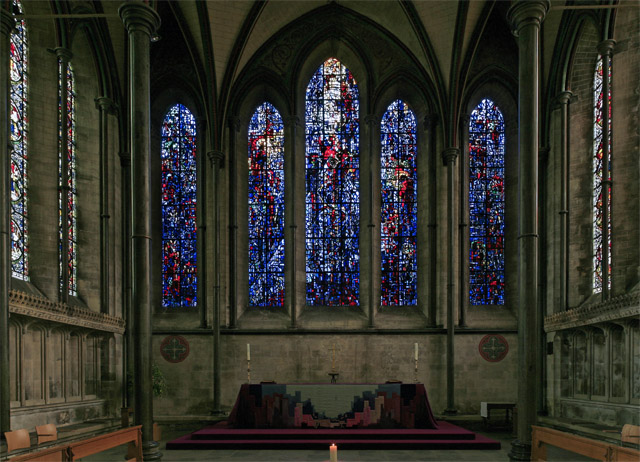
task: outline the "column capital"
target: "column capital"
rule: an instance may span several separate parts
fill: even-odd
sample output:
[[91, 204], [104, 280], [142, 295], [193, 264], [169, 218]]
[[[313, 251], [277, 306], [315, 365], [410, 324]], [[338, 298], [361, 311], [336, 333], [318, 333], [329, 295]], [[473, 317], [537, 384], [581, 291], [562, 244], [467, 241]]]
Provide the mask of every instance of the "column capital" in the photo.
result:
[[301, 125], [301, 121], [299, 116], [297, 115], [291, 115], [286, 118], [285, 121], [286, 122], [288, 126], [293, 126], [297, 127]]
[[574, 95], [571, 91], [562, 91], [555, 96], [554, 101], [558, 106], [565, 105], [571, 102], [572, 99]]
[[73, 57], [73, 53], [68, 48], [64, 47], [57, 47], [53, 49], [53, 50], [59, 60], [65, 64], [70, 62]]
[[124, 3], [119, 7], [118, 12], [128, 32], [133, 32], [138, 31], [143, 32], [150, 36], [153, 36], [160, 25], [161, 21], [160, 17], [154, 9], [141, 1], [136, 0]]
[[118, 155], [120, 159], [120, 165], [123, 167], [129, 167], [131, 164], [131, 154], [128, 152], [119, 152]]
[[612, 39], [608, 39], [600, 42], [596, 47], [599, 54], [603, 56], [607, 56], [611, 57], [613, 53], [614, 48], [616, 44], [616, 41]]
[[443, 164], [446, 166], [450, 165], [455, 165], [457, 157], [459, 156], [460, 150], [459, 148], [455, 147], [449, 147], [442, 152], [442, 156]]
[[212, 167], [218, 166], [221, 167], [224, 161], [225, 156], [223, 152], [218, 150], [215, 150], [207, 152], [207, 156], [209, 159], [211, 163]]
[[108, 114], [115, 115], [117, 106], [114, 101], [107, 97], [101, 96], [94, 99], [95, 104], [97, 109], [103, 111]]
[[527, 26], [532, 25], [539, 27], [550, 7], [550, 0], [518, 0], [512, 5], [508, 11], [507, 16], [508, 21], [511, 23], [515, 36], [519, 35], [521, 29]]
[[9, 36], [15, 26], [16, 22], [12, 14], [8, 11], [3, 8], [0, 8], [0, 33], [3, 35]]
[[231, 130], [236, 132], [240, 130], [241, 124], [241, 118], [238, 116], [229, 116], [228, 119], [228, 125]]
[[364, 120], [367, 125], [371, 125], [375, 124], [378, 119], [375, 115], [371, 114], [367, 115], [366, 115]]

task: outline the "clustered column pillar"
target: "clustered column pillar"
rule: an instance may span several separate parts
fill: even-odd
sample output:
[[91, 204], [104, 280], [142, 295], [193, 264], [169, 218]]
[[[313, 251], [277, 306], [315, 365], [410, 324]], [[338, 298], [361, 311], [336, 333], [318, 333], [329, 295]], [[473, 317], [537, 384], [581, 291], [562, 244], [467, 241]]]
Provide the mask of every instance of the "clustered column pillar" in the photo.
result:
[[459, 199], [460, 206], [459, 213], [459, 236], [458, 236], [460, 260], [459, 265], [459, 302], [458, 327], [466, 327], [466, 312], [469, 296], [467, 283], [469, 280], [469, 249], [468, 251], [469, 241], [468, 236], [465, 230], [468, 226], [467, 220], [469, 215], [469, 195], [468, 191], [469, 179], [469, 129], [470, 115], [466, 114], [461, 117], [460, 132], [461, 133], [462, 159], [460, 164]]
[[292, 191], [289, 202], [291, 211], [288, 215], [290, 218], [289, 233], [291, 254], [289, 258], [291, 269], [289, 273], [290, 284], [289, 295], [290, 305], [289, 309], [290, 315], [290, 328], [297, 329], [297, 279], [296, 275], [297, 269], [297, 244], [296, 195], [296, 160], [297, 130], [300, 123], [300, 119], [297, 115], [293, 115], [288, 118], [287, 122], [289, 129], [290, 147], [291, 145], [290, 167], [288, 179], [289, 190]]
[[219, 184], [220, 182], [219, 171], [224, 160], [224, 153], [220, 151], [211, 151], [207, 153], [213, 171], [212, 180], [212, 187], [214, 199], [213, 227], [212, 225], [214, 252], [212, 276], [213, 314], [212, 326], [213, 334], [213, 414], [218, 415], [222, 413], [220, 406], [220, 370], [221, 366], [220, 361], [220, 304], [219, 300], [220, 286], [220, 265], [219, 261], [220, 255], [219, 216]]
[[377, 129], [376, 125], [377, 119], [375, 115], [367, 115], [365, 118], [369, 133], [368, 180], [368, 189], [369, 193], [368, 202], [368, 210], [369, 250], [369, 267], [368, 271], [369, 279], [368, 328], [375, 328], [375, 322], [374, 281], [373, 275], [374, 273], [374, 234], [375, 228], [373, 206], [373, 191], [374, 187], [373, 170], [373, 158], [379, 159], [380, 155], [374, 156], [374, 147], [380, 144], [375, 142], [376, 138]]
[[101, 313], [111, 314], [109, 293], [110, 263], [109, 221], [110, 217], [109, 212], [109, 161], [108, 124], [109, 126], [108, 114], [115, 114], [115, 106], [112, 100], [106, 97], [99, 97], [95, 99], [96, 107], [99, 111], [100, 139], [99, 153], [100, 171], [100, 262], [101, 269], [100, 271], [101, 277], [100, 285], [101, 303]]
[[238, 289], [238, 272], [237, 268], [238, 248], [238, 243], [237, 239], [238, 227], [237, 186], [237, 160], [240, 153], [235, 152], [239, 145], [237, 138], [240, 128], [240, 119], [237, 117], [230, 117], [228, 122], [230, 134], [229, 138], [230, 144], [230, 157], [228, 163], [230, 223], [228, 228], [229, 234], [229, 328], [236, 329], [237, 315]]
[[569, 240], [568, 231], [568, 178], [569, 152], [569, 138], [568, 107], [573, 94], [568, 91], [563, 91], [555, 98], [561, 110], [560, 141], [560, 218], [560, 256], [559, 261], [560, 291], [560, 304], [559, 311], [565, 311], [568, 307], [568, 238]]
[[60, 214], [61, 218], [60, 223], [60, 237], [61, 241], [59, 249], [60, 254], [59, 257], [61, 263], [59, 269], [60, 273], [60, 287], [59, 298], [61, 302], [67, 303], [69, 294], [69, 239], [68, 227], [69, 223], [68, 216], [69, 172], [69, 161], [67, 152], [69, 140], [68, 137], [68, 91], [67, 93], [68, 79], [67, 68], [73, 55], [69, 49], [59, 47], [54, 50], [58, 59], [59, 64], [60, 82], [59, 94], [60, 108], [59, 120], [60, 128], [60, 143], [59, 147], [60, 165]]
[[150, 39], [160, 25], [160, 18], [153, 8], [140, 1], [133, 1], [122, 4], [118, 11], [128, 33], [129, 43], [129, 92], [132, 199], [132, 308], [134, 316], [135, 419], [137, 424], [142, 424], [143, 454], [144, 460], [159, 460], [163, 456], [158, 450], [158, 443], [153, 440], [153, 412], [151, 346], [151, 237], [150, 124]]
[[510, 9], [508, 15], [518, 37], [519, 53], [519, 161], [518, 180], [519, 196], [518, 219], [518, 399], [517, 439], [513, 442], [509, 457], [513, 460], [529, 460], [531, 452], [531, 426], [535, 422], [537, 405], [536, 401], [538, 380], [540, 369], [538, 354], [541, 344], [538, 307], [538, 181], [539, 59], [540, 55], [539, 40], [540, 26], [549, 7], [549, 0], [519, 0]]
[[456, 160], [459, 154], [459, 148], [451, 147], [442, 152], [443, 161], [447, 168], [447, 207], [448, 211], [447, 218], [448, 223], [447, 250], [447, 382], [447, 407], [444, 412], [447, 415], [455, 415], [457, 412], [454, 402], [454, 332], [455, 328], [454, 311], [454, 304], [455, 300], [454, 291], [454, 254], [455, 250], [454, 245], [455, 241], [454, 208], [454, 180]]
[[611, 64], [611, 60], [615, 44], [615, 40], [605, 40], [598, 44], [597, 48], [602, 57], [603, 78], [602, 83], [603, 102], [602, 107], [602, 148], [603, 152], [602, 167], [602, 184], [601, 188], [602, 200], [602, 215], [603, 219], [602, 228], [602, 292], [604, 301], [610, 297], [610, 251], [609, 247], [610, 235], [610, 219], [611, 190], [612, 184], [611, 178], [610, 145], [610, 102], [609, 98], [610, 90], [609, 71]]
[[10, 181], [10, 175], [11, 153], [9, 148], [10, 140], [9, 114], [10, 110], [9, 101], [10, 85], [9, 81], [10, 57], [10, 38], [15, 22], [11, 14], [3, 8], [0, 8], [0, 167], [3, 171], [0, 175], [0, 214], [2, 218], [0, 226], [0, 234], [1, 238], [0, 247], [0, 388], [0, 438], [4, 437], [4, 432], [10, 431], [10, 404], [9, 331], [9, 295], [11, 272], [11, 255], [10, 218], [11, 214]]
[[427, 134], [426, 144], [429, 155], [429, 165], [428, 169], [429, 173], [429, 197], [432, 198], [429, 208], [428, 229], [428, 243], [429, 249], [428, 253], [433, 257], [428, 260], [428, 290], [429, 294], [427, 327], [436, 327], [437, 323], [437, 264], [435, 259], [437, 254], [437, 212], [436, 208], [437, 186], [437, 179], [436, 175], [437, 167], [436, 142], [436, 135], [435, 131], [438, 121], [437, 117], [434, 113], [425, 117], [424, 122], [426, 136]]

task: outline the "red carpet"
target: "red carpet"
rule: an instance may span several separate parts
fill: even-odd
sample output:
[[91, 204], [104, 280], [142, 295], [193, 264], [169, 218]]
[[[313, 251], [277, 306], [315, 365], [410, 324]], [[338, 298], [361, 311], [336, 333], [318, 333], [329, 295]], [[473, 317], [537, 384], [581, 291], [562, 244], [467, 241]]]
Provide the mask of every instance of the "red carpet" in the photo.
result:
[[221, 422], [166, 443], [166, 449], [325, 449], [332, 443], [336, 443], [342, 449], [430, 449], [500, 449], [500, 442], [490, 439], [444, 421], [438, 421], [438, 429], [236, 429], [228, 427], [226, 422]]

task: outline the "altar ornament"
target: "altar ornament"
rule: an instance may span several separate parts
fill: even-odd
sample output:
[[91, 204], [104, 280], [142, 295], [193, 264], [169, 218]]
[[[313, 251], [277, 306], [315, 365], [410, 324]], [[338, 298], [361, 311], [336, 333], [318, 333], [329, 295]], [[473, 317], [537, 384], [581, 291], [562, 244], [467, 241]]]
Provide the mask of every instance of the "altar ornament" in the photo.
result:
[[247, 344], [247, 383], [251, 383], [251, 372], [250, 362], [251, 358], [250, 351], [250, 344]]
[[337, 450], [337, 446], [335, 444], [331, 444], [330, 449], [330, 462], [338, 462]]
[[418, 342], [414, 343], [414, 359], [415, 363], [414, 374], [414, 379], [415, 383], [418, 383], [418, 353], [419, 351], [418, 346]]

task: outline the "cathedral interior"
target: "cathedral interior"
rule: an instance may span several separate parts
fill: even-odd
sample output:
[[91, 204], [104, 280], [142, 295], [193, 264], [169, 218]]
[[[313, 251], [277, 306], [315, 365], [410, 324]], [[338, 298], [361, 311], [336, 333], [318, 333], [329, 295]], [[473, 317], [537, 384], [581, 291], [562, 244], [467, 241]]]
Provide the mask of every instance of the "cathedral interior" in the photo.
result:
[[[513, 459], [528, 460], [533, 424], [594, 437], [593, 426], [640, 425], [640, 30], [640, 6], [628, 0], [331, 0], [128, 0], [0, 0], [1, 37], [0, 96], [0, 257], [0, 433], [54, 422], [60, 428], [90, 421], [120, 421], [122, 409], [131, 408], [145, 443], [153, 440], [150, 423], [204, 421], [230, 412], [242, 383], [382, 383], [393, 381], [424, 383], [435, 415], [480, 415], [482, 402], [512, 402], [517, 408]], [[145, 459], [158, 458], [157, 448], [147, 446]]]

